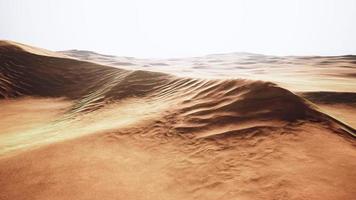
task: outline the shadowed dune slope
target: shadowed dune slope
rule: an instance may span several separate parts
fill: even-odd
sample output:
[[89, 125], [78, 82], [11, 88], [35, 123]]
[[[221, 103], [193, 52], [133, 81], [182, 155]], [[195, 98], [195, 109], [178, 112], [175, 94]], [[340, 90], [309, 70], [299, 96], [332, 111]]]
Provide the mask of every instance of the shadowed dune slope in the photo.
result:
[[356, 93], [348, 92], [304, 92], [306, 93], [301, 93], [301, 96], [313, 102], [325, 104], [343, 104], [356, 105]]

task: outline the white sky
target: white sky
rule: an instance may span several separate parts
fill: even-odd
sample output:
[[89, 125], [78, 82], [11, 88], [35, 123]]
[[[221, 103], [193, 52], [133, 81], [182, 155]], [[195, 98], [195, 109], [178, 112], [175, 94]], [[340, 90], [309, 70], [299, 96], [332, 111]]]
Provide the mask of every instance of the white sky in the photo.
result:
[[327, 55], [356, 54], [356, 0], [0, 0], [0, 39], [8, 39], [53, 50], [80, 49], [92, 50], [102, 53], [127, 56], [146, 57], [171, 57], [194, 56], [213, 53], [236, 52], [240, 51], [276, 55]]

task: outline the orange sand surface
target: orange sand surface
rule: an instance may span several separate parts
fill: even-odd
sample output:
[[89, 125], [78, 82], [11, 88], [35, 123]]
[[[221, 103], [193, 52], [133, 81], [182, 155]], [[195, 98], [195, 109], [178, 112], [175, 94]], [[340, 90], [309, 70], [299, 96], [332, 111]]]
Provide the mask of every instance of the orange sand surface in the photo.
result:
[[22, 200], [31, 199], [130, 199], [135, 200], [162, 199], [197, 199], [212, 200], [221, 199], [262, 200], [266, 199], [283, 200], [318, 200], [353, 199], [356, 195], [356, 135], [355, 78], [356, 56], [316, 57], [278, 57], [244, 53], [211, 55], [204, 57], [173, 59], [144, 59], [108, 56], [86, 51], [53, 52], [8, 41], [0, 41], [0, 199]]

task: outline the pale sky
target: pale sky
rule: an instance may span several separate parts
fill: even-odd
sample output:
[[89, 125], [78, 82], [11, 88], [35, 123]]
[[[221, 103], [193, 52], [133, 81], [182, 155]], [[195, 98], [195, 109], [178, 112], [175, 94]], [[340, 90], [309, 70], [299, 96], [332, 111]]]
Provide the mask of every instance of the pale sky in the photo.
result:
[[356, 0], [0, 0], [0, 39], [6, 39], [54, 50], [81, 49], [122, 56], [149, 57], [157, 58], [195, 56], [214, 53], [237, 52], [248, 52], [275, 55], [329, 55], [356, 54]]

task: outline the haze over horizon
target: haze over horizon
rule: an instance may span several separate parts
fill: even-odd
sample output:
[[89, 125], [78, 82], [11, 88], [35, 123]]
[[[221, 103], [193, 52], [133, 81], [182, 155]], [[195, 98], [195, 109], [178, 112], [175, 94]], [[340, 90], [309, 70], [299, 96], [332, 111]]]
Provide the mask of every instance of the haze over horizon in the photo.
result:
[[205, 1], [201, 0], [193, 1], [184, 0], [176, 1], [165, 1], [161, 0], [145, 1], [138, 0], [130, 1], [71, 1], [67, 0], [61, 1], [30, 1], [18, 0], [10, 1], [0, 0], [0, 39], [11, 40], [52, 50], [63, 50], [74, 49], [89, 50], [112, 55], [143, 57], [179, 57], [196, 56], [208, 54], [235, 52], [247, 52], [274, 55], [333, 55], [356, 54], [356, 27], [353, 22], [356, 17], [356, 1], [344, 0], [317, 0], [313, 1], [301, 0], [291, 0], [287, 1], [279, 0], [263, 1], [251, 0], [247, 1], [241, 0]]

